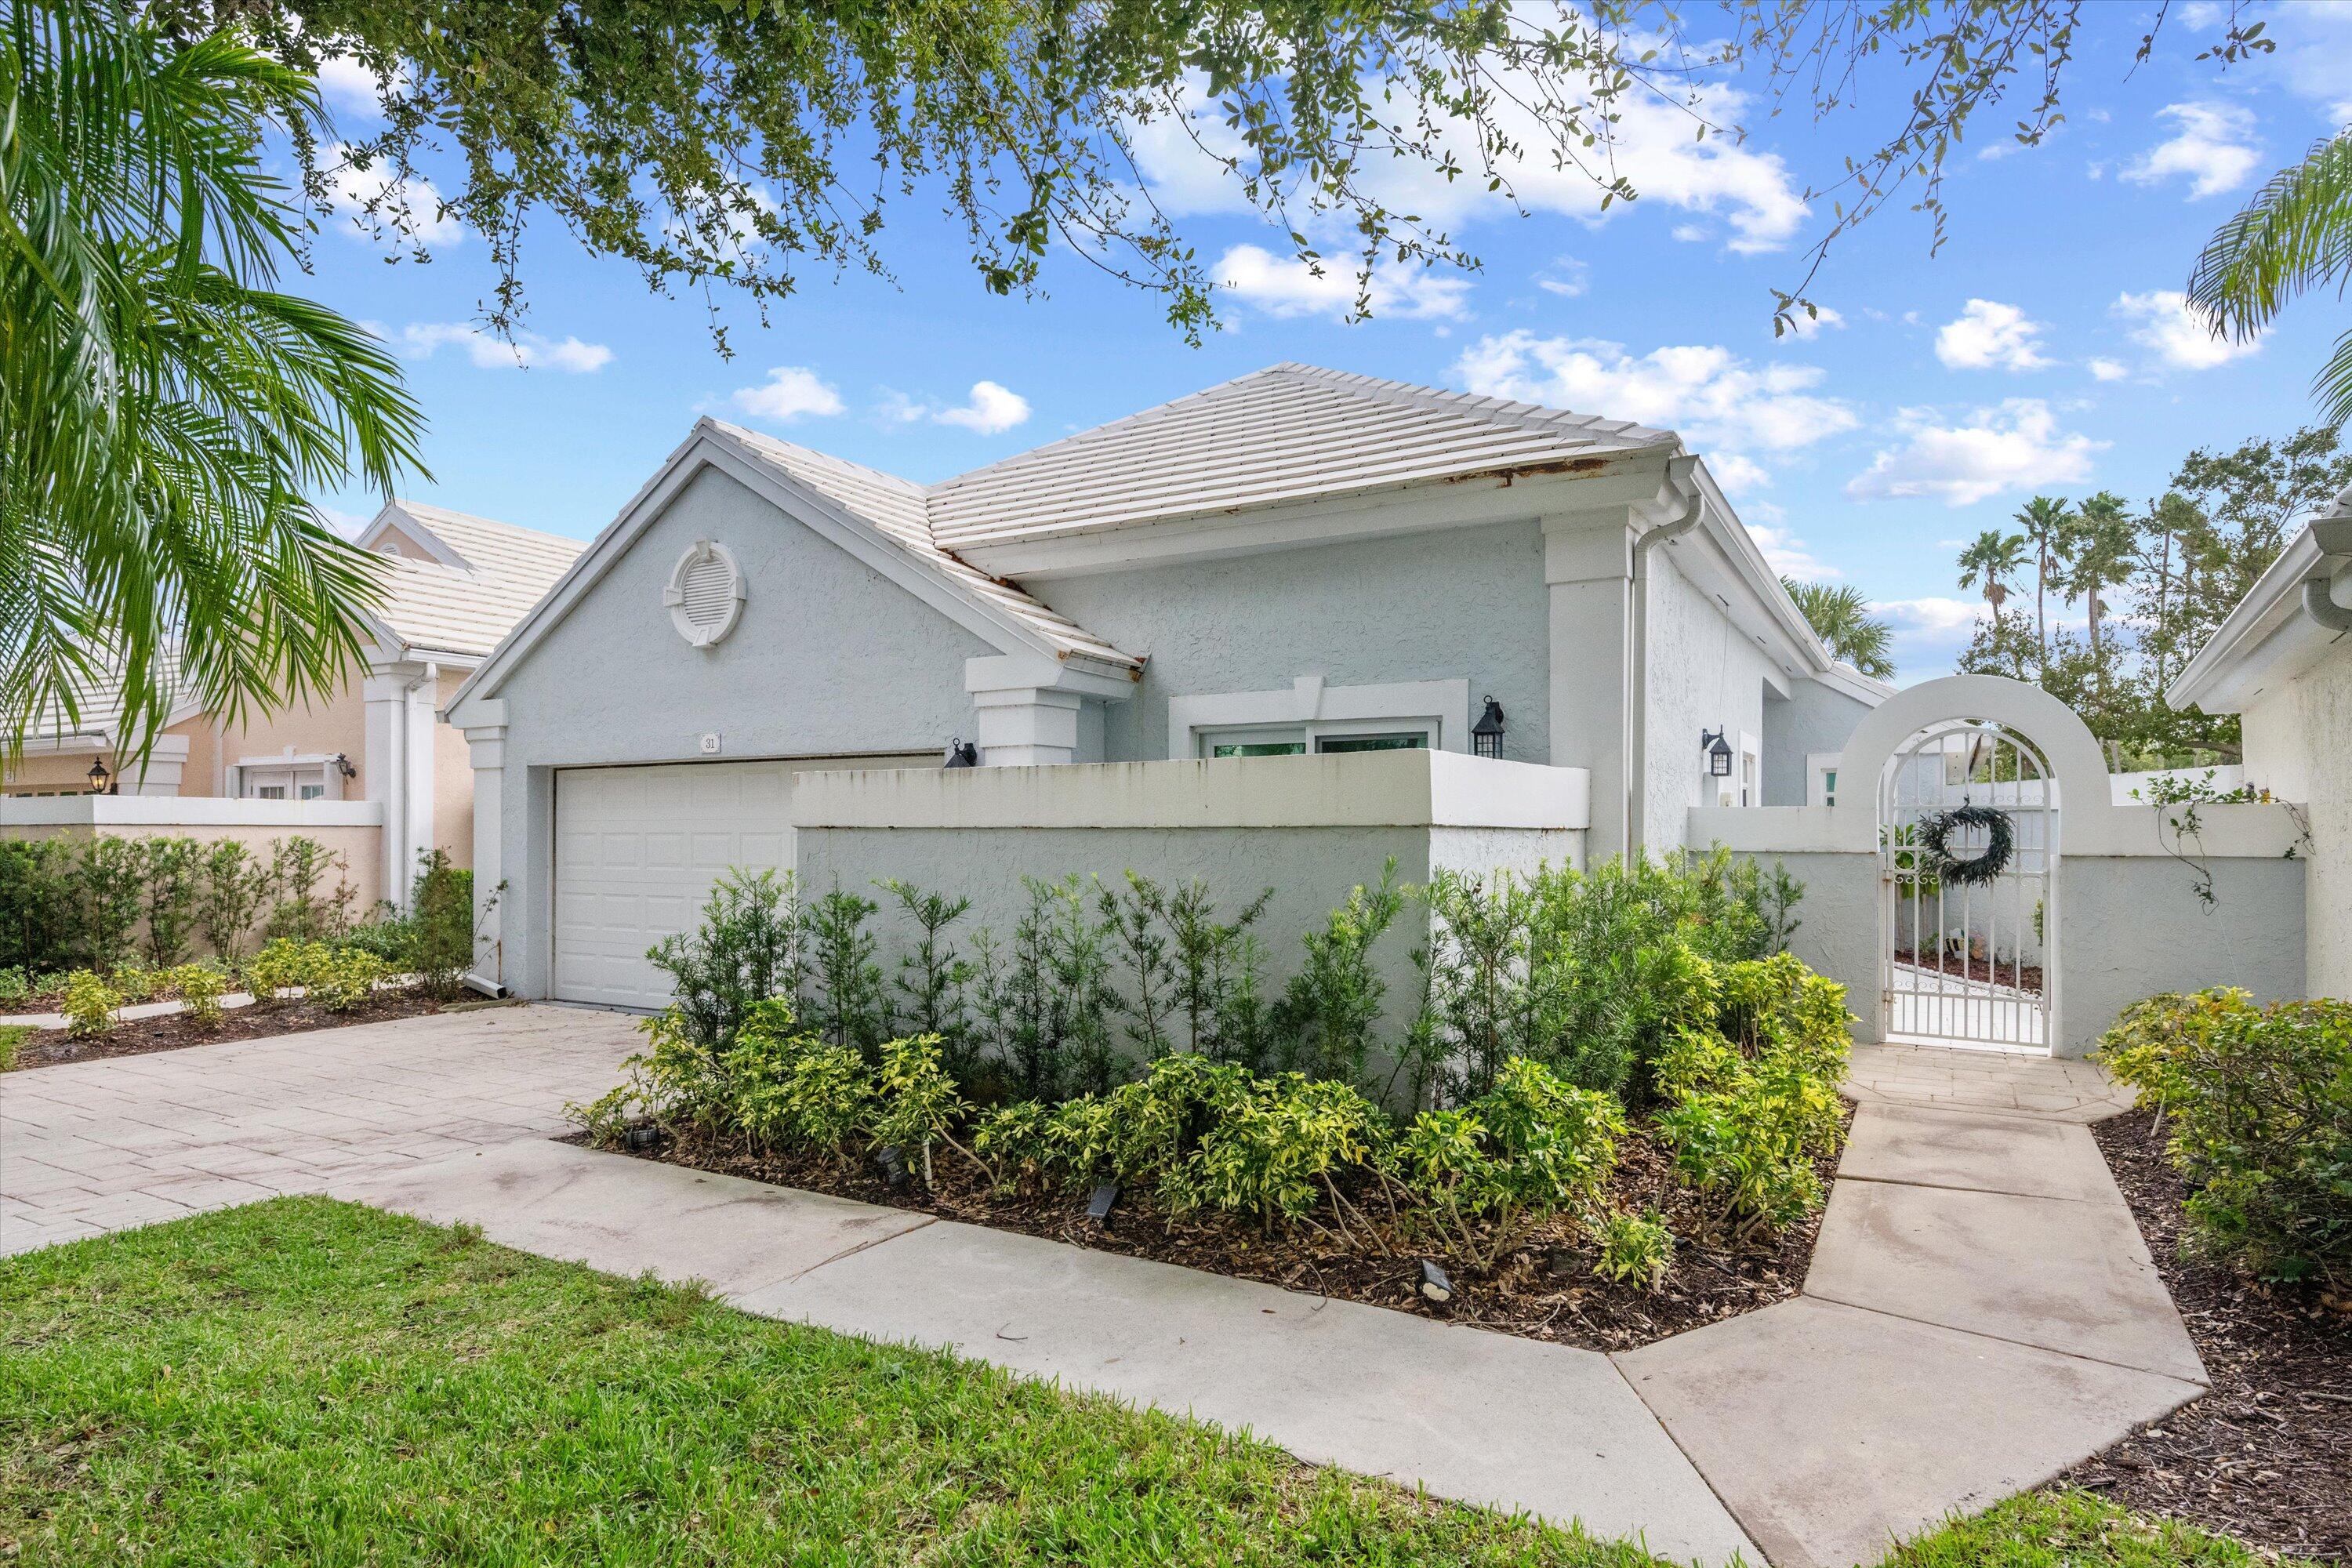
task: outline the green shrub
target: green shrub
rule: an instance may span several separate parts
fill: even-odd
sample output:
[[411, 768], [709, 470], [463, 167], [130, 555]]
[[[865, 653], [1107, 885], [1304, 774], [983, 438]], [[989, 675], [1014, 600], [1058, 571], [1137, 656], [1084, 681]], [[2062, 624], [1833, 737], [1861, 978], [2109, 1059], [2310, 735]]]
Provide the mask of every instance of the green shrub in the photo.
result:
[[473, 966], [477, 927], [472, 871], [451, 865], [446, 852], [436, 848], [420, 852], [418, 872], [412, 886], [410, 926], [414, 940], [407, 954], [378, 953], [384, 962], [414, 971], [426, 994], [446, 998], [458, 994], [466, 973]]
[[884, 973], [876, 957], [877, 943], [866, 922], [879, 910], [876, 902], [836, 888], [816, 900], [807, 911], [807, 961], [805, 1019], [815, 1034], [834, 1045], [854, 1048], [871, 1059], [889, 1032], [889, 1009]]
[[677, 1027], [705, 1050], [717, 1050], [731, 1041], [753, 1004], [772, 997], [796, 998], [803, 989], [803, 955], [806, 921], [792, 874], [735, 869], [722, 875], [712, 889], [697, 931], [669, 936], [647, 952], [648, 960], [672, 977]]
[[1387, 1131], [1386, 1120], [1373, 1103], [1348, 1083], [1289, 1073], [1257, 1080], [1252, 1092], [1229, 1103], [1205, 1131], [1193, 1156], [1163, 1189], [1180, 1209], [1197, 1206], [1252, 1215], [1270, 1232], [1276, 1222], [1306, 1222], [1325, 1199], [1330, 1199], [1332, 1225], [1341, 1231], [1371, 1229], [1341, 1192], [1341, 1183], [1370, 1173]]
[[78, 942], [79, 920], [74, 845], [65, 840], [0, 839], [0, 962], [32, 972], [58, 969], [72, 961]]
[[308, 944], [282, 938], [270, 940], [241, 967], [244, 980], [257, 1004], [268, 1005], [278, 1001], [286, 990], [308, 984], [313, 965]]
[[121, 966], [110, 973], [110, 982], [124, 1004], [138, 1005], [155, 1000], [167, 984], [166, 973], [152, 970], [133, 961]]
[[[416, 968], [417, 927], [412, 916], [380, 912], [377, 918], [358, 923], [336, 941], [338, 946], [371, 952], [397, 971], [411, 972]], [[390, 911], [388, 901], [378, 901], [379, 911]]]
[[932, 1157], [933, 1143], [942, 1142], [971, 1157], [953, 1134], [971, 1109], [944, 1067], [939, 1037], [926, 1036], [887, 1041], [881, 1048], [881, 1064], [874, 1075], [872, 1120], [869, 1130], [874, 1143], [918, 1152], [926, 1188], [936, 1186]]
[[1615, 1165], [1616, 1140], [1627, 1131], [1622, 1109], [1611, 1095], [1573, 1086], [1539, 1062], [1513, 1058], [1498, 1070], [1494, 1089], [1465, 1108], [1421, 1111], [1398, 1139], [1389, 1167], [1416, 1214], [1446, 1244], [1486, 1269], [1522, 1243], [1528, 1230], [1563, 1210], [1581, 1209], [1596, 1204]]
[[191, 962], [178, 965], [168, 973], [167, 981], [183, 1003], [184, 1014], [193, 1025], [205, 1029], [217, 1026], [225, 1015], [220, 1000], [227, 985], [226, 976], [213, 964]]
[[244, 844], [230, 838], [213, 843], [205, 857], [194, 896], [194, 919], [215, 955], [234, 966], [243, 953], [246, 941], [269, 898], [270, 868], [257, 861]]
[[76, 970], [68, 976], [62, 1007], [68, 1034], [78, 1038], [94, 1038], [107, 1034], [118, 1026], [116, 1012], [121, 999], [100, 975], [89, 969]]
[[196, 902], [203, 872], [205, 847], [196, 841], [181, 836], [149, 838], [143, 842], [144, 908], [147, 927], [146, 957], [154, 969], [169, 971], [186, 960], [196, 924]]
[[81, 952], [89, 966], [110, 973], [130, 963], [134, 953], [133, 935], [142, 912], [146, 857], [142, 846], [134, 840], [100, 834], [81, 843], [75, 865]]
[[386, 963], [371, 952], [313, 942], [304, 949], [308, 997], [331, 1013], [352, 1011], [372, 999], [381, 983], [390, 977]]
[[979, 1116], [972, 1130], [971, 1148], [997, 1190], [1009, 1191], [1045, 1180], [1059, 1163], [1054, 1109], [1034, 1100], [1019, 1100], [992, 1109]]
[[1276, 1014], [1278, 1059], [1283, 1068], [1352, 1085], [1361, 1083], [1387, 987], [1371, 958], [1372, 950], [1406, 908], [1406, 896], [1395, 880], [1396, 862], [1390, 858], [1376, 887], [1355, 886], [1343, 904], [1330, 913], [1323, 930], [1304, 936], [1305, 961], [1286, 988]]
[[2127, 1009], [2103, 1039], [2096, 1057], [2118, 1079], [2136, 1088], [2162, 1115], [2171, 1157], [2191, 1190], [2184, 1206], [2198, 1247], [2261, 1276], [2288, 1280], [2319, 1278], [2340, 1281], [2352, 1268], [2352, 1001], [2327, 999], [2255, 1005], [2243, 990], [2218, 989], [2189, 995], [2161, 995]]
[[12, 965], [0, 968], [0, 1004], [20, 1003], [32, 994], [30, 983], [24, 968]]
[[881, 883], [919, 932], [911, 948], [901, 955], [894, 984], [898, 996], [895, 1025], [906, 1035], [939, 1037], [945, 1068], [958, 1081], [970, 1082], [982, 1066], [971, 1031], [968, 992], [973, 977], [972, 966], [960, 956], [949, 939], [947, 931], [971, 910], [971, 900], [924, 892], [902, 880], [887, 880]]
[[[268, 937], [316, 943], [342, 934], [351, 925], [350, 912], [357, 892], [347, 880], [344, 858], [305, 836], [272, 841], [268, 886], [271, 900], [265, 926]], [[335, 879], [332, 888], [322, 890], [330, 875]]]
[[1674, 1235], [1654, 1208], [1638, 1213], [1613, 1207], [1601, 1214], [1589, 1227], [1589, 1234], [1600, 1249], [1594, 1273], [1613, 1282], [1639, 1281], [1644, 1288], [1654, 1291], [1660, 1288], [1670, 1271], [1675, 1249]]
[[635, 1083], [627, 1081], [589, 1102], [568, 1101], [562, 1110], [566, 1119], [580, 1127], [591, 1146], [610, 1150], [623, 1147], [628, 1126], [646, 1111]]

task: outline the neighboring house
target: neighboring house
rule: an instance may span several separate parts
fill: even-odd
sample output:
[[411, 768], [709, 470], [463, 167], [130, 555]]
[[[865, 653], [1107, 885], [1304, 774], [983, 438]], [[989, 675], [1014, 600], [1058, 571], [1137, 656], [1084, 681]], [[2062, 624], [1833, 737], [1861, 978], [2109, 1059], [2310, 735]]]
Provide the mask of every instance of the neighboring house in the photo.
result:
[[[1153, 763], [1134, 783], [1198, 790], [1196, 761], [1403, 751], [1470, 753], [1489, 737], [1511, 771], [1431, 765], [1412, 777], [1424, 824], [1454, 832], [1454, 800], [1497, 833], [1559, 827], [1591, 858], [1681, 845], [1692, 805], [1803, 804], [1856, 723], [1889, 689], [1831, 660], [1706, 471], [1671, 431], [1286, 363], [928, 487], [705, 418], [530, 616], [465, 683], [446, 714], [475, 743], [478, 873], [508, 882], [495, 963], [521, 994], [656, 1005], [667, 986], [641, 957], [654, 939], [689, 924], [712, 876], [729, 864], [793, 865], [793, 775], [809, 769], [933, 767], [968, 742], [978, 765]], [[1404, 779], [1411, 769], [1243, 769], [1227, 780]], [[1477, 795], [1477, 779], [1510, 780], [1508, 810]], [[1493, 700], [1502, 733], [1473, 737]], [[1370, 806], [1336, 802], [1350, 823]]]
[[365, 896], [403, 901], [420, 850], [442, 847], [461, 866], [471, 863], [473, 790], [464, 741], [437, 721], [437, 709], [586, 547], [583, 542], [406, 500], [389, 502], [355, 539], [358, 545], [390, 558], [383, 605], [368, 618], [365, 660], [332, 696], [231, 724], [192, 699], [177, 703], [143, 763], [120, 755], [112, 700], [92, 693], [77, 725], [33, 736], [0, 792], [19, 798], [89, 794], [94, 763], [107, 770], [109, 790], [119, 795], [304, 802], [362, 800], [381, 803], [383, 829], [379, 881]]
[[2241, 715], [2243, 779], [2279, 799], [2299, 804], [2307, 816], [2305, 930], [2307, 985], [2313, 995], [2352, 996], [2352, 488], [2300, 531], [2166, 692], [2171, 705]]

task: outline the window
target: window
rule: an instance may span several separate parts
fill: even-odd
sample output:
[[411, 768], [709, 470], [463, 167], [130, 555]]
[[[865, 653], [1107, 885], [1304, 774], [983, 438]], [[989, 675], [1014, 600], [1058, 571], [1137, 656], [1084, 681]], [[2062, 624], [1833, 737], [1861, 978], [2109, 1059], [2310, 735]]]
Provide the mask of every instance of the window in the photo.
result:
[[1424, 731], [1408, 733], [1370, 734], [1318, 737], [1316, 750], [1324, 754], [1396, 750], [1429, 749], [1429, 736]]
[[324, 783], [306, 783], [299, 785], [298, 798], [306, 801], [324, 798], [325, 794]]
[[1306, 749], [1305, 739], [1219, 740], [1213, 736], [1204, 738], [1205, 754], [1212, 758], [1255, 757], [1304, 754]]
[[286, 786], [282, 784], [256, 785], [254, 789], [253, 797], [267, 800], [282, 800], [287, 798]]
[[1834, 768], [1829, 768], [1822, 771], [1823, 804], [1832, 806], [1835, 806], [1838, 778], [1838, 771]]
[[1168, 700], [1168, 755], [1174, 759], [1327, 754], [1362, 751], [1409, 749], [1471, 751], [1472, 711], [1469, 681], [1457, 679], [1336, 687], [1318, 676], [1302, 676], [1285, 688], [1250, 692], [1176, 695]]
[[1308, 724], [1209, 731], [1200, 732], [1200, 755], [1211, 759], [1318, 754], [1339, 754], [1381, 751], [1433, 749], [1434, 726], [1404, 728], [1392, 724], [1373, 729], [1363, 724], [1312, 722]]

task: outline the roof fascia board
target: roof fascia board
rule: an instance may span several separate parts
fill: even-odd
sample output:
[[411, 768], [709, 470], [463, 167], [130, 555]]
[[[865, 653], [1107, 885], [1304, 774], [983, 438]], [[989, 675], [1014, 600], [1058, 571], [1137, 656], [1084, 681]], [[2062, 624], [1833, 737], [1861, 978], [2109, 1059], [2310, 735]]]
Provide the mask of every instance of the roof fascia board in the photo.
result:
[[[2296, 657], [2291, 623], [2304, 623], [2299, 598], [2301, 584], [2318, 570], [2324, 556], [2313, 531], [2307, 525], [2291, 541], [2197, 655], [2166, 688], [2166, 702], [2177, 710], [2198, 705], [2210, 711], [2236, 711], [2230, 704], [2241, 702], [2258, 689], [2261, 679], [2284, 658]], [[2329, 639], [2315, 636], [2306, 652], [2314, 653]], [[2290, 633], [2284, 639], [2274, 637], [2283, 628]]]
[[1000, 650], [1058, 658], [1057, 650], [1003, 614], [965, 595], [871, 529], [851, 521], [828, 500], [740, 448], [725, 433], [705, 419], [529, 614], [514, 626], [452, 698], [447, 710], [460, 726], [472, 722], [466, 710], [470, 703], [496, 696], [504, 679], [587, 595], [695, 478], [708, 468], [722, 473]]
[[1213, 560], [1325, 543], [1519, 521], [1596, 508], [1654, 503], [1668, 452], [1656, 448], [1611, 455], [1604, 469], [1580, 474], [1503, 475], [1480, 474], [1259, 508], [1244, 508], [1170, 520], [1147, 520], [1037, 539], [959, 545], [957, 554], [984, 573], [1022, 581], [1091, 575], [1142, 566]]
[[389, 500], [353, 541], [358, 549], [373, 550], [386, 531], [394, 528], [427, 552], [437, 563], [467, 572], [474, 568], [420, 518], [406, 510], [398, 499]]
[[1780, 642], [1798, 661], [1802, 674], [1817, 677], [1830, 669], [1835, 661], [1782, 585], [1702, 458], [1695, 464], [1694, 476], [1708, 502], [1702, 529], [1748, 591], [1757, 609], [1777, 628]]

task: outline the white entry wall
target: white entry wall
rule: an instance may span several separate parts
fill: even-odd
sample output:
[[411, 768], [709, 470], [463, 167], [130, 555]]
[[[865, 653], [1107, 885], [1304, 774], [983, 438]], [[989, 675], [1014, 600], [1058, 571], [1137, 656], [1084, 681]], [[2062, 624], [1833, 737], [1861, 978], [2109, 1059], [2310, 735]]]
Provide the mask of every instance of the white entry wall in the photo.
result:
[[811, 758], [562, 769], [554, 773], [554, 911], [551, 995], [562, 1000], [649, 1008], [664, 1007], [671, 997], [669, 978], [646, 960], [646, 951], [667, 936], [693, 929], [714, 881], [729, 868], [790, 870], [794, 861], [790, 811], [793, 775], [822, 768], [936, 765], [936, 759]]

